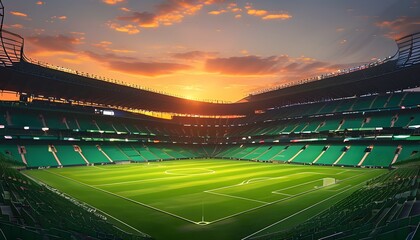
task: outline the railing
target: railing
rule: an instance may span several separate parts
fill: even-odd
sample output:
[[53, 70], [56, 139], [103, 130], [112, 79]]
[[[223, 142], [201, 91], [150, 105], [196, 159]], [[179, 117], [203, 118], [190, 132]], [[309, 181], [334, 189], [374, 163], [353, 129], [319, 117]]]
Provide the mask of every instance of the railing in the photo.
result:
[[420, 63], [420, 32], [395, 40], [399, 49], [398, 54], [397, 67], [401, 68], [406, 67], [408, 67]]
[[346, 69], [340, 70], [330, 73], [323, 74], [318, 76], [305, 79], [287, 83], [277, 86], [270, 88], [264, 89], [250, 93], [249, 96], [265, 93], [282, 89], [290, 87], [304, 84], [329, 78], [362, 70], [380, 65], [385, 63], [394, 58], [394, 56], [390, 56], [383, 59], [378, 59], [377, 61], [369, 63], [359, 66]]
[[24, 39], [20, 36], [14, 33], [7, 31], [3, 29], [4, 13], [4, 8], [3, 4], [0, 0], [0, 67], [14, 66], [12, 65], [21, 61], [23, 57], [23, 53]]

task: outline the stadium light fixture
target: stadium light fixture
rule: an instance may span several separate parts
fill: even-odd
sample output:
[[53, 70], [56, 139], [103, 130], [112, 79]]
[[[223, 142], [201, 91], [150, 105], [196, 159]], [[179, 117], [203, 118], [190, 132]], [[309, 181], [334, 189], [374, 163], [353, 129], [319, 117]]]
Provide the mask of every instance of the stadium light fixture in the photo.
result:
[[50, 129], [48, 127], [44, 127], [43, 126], [42, 131], [48, 131]]
[[408, 138], [412, 135], [397, 135], [392, 138], [396, 139], [403, 139]]
[[13, 137], [11, 136], [4, 136], [5, 139], [13, 139]]
[[29, 130], [31, 128], [28, 126], [24, 126], [24, 130]]

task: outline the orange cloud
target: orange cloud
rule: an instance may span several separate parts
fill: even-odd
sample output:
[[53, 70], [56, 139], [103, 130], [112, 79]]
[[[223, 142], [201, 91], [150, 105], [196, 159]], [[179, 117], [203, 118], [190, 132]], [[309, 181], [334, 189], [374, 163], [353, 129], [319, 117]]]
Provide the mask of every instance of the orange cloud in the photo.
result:
[[133, 53], [137, 51], [125, 49], [114, 49], [110, 47], [112, 44], [112, 42], [108, 41], [102, 41], [100, 42], [95, 44], [91, 44], [96, 47], [97, 47], [106, 51], [120, 53]]
[[247, 14], [252, 16], [261, 17], [261, 19], [266, 20], [286, 20], [292, 18], [292, 15], [291, 15], [286, 12], [273, 11], [269, 11], [261, 9], [255, 9], [251, 6], [253, 5], [248, 5], [244, 8], [247, 9]]
[[45, 3], [46, 2], [38, 1], [35, 3], [38, 5], [44, 5]]
[[29, 16], [25, 13], [20, 12], [16, 11], [12, 11], [9, 13], [15, 16], [22, 17], [27, 17]]
[[107, 41], [101, 41], [101, 42], [94, 44], [92, 44], [93, 46], [105, 49], [109, 47], [112, 43], [113, 42]]
[[263, 16], [268, 14], [268, 11], [264, 10], [249, 9], [247, 12], [249, 15], [256, 16]]
[[4, 25], [4, 28], [11, 28], [18, 29], [22, 29], [25, 27], [21, 24], [14, 24], [10, 25]]
[[[176, 23], [182, 22], [185, 16], [193, 15], [200, 11], [204, 6], [219, 3], [223, 3], [229, 0], [188, 0], [180, 1], [170, 0], [166, 0], [162, 3], [157, 5], [155, 12], [149, 12], [145, 11], [141, 12], [135, 11], [131, 11], [128, 15], [117, 17], [117, 20], [120, 21], [128, 22], [132, 25], [142, 28], [156, 28], [160, 26], [168, 26], [172, 25]], [[227, 10], [220, 10], [220, 13], [214, 10], [211, 14], [219, 14]]]
[[420, 17], [408, 17], [404, 16], [390, 21], [384, 21], [375, 23], [375, 25], [382, 29], [388, 30], [385, 36], [392, 39], [397, 39], [410, 34], [417, 32], [420, 28]]
[[226, 13], [228, 11], [224, 10], [216, 10], [208, 12], [208, 14], [213, 15], [219, 15], [223, 13]]
[[110, 5], [114, 5], [118, 3], [124, 2], [126, 0], [102, 0], [102, 2], [104, 2], [106, 4]]
[[270, 20], [275, 19], [286, 20], [292, 18], [292, 16], [288, 14], [284, 13], [280, 14], [269, 14], [263, 17], [262, 19], [265, 20]]
[[52, 19], [56, 19], [63, 20], [61, 21], [67, 20], [67, 16], [54, 16], [50, 18]]
[[140, 33], [140, 30], [135, 26], [131, 24], [124, 25], [120, 25], [116, 23], [113, 23], [109, 24], [109, 26], [110, 28], [115, 30], [116, 31], [131, 34], [129, 35], [136, 34]]

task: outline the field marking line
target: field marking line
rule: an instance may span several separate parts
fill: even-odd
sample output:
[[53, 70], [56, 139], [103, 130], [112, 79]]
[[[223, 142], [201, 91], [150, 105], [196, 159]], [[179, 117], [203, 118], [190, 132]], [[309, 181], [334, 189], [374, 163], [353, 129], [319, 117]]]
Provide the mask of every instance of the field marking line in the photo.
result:
[[261, 181], [268, 180], [271, 178], [269, 177], [261, 177], [257, 178], [253, 178], [242, 182], [241, 184], [245, 184], [257, 182]]
[[326, 186], [325, 189], [322, 189], [326, 191], [337, 192], [341, 190], [345, 189], [351, 186], [353, 185], [347, 185], [338, 189], [334, 190], [335, 189], [328, 189], [328, 187], [333, 186], [336, 184], [331, 184], [333, 185]]
[[102, 184], [98, 184], [90, 185], [91, 186], [99, 187], [100, 186], [107, 186], [120, 185], [132, 183], [143, 182], [159, 180], [164, 179], [170, 179], [184, 177], [186, 176], [179, 176], [177, 177], [164, 177], [160, 178], [144, 179], [128, 181], [118, 182]]
[[365, 183], [366, 181], [363, 182], [358, 184], [354, 186], [335, 194], [331, 196], [301, 210], [278, 221], [275, 222], [255, 232], [243, 238], [241, 238], [241, 240], [245, 240], [250, 238], [261, 232], [262, 232], [276, 225], [289, 219], [316, 206], [333, 198], [348, 191], [353, 188], [360, 185]]
[[223, 189], [235, 187], [244, 185], [249, 184], [260, 182], [273, 180], [285, 178], [288, 178], [295, 175], [306, 174], [319, 174], [321, 173], [303, 172], [299, 172], [301, 173], [296, 173], [285, 176], [275, 177], [266, 177], [265, 179], [257, 180], [259, 181], [249, 182], [249, 181], [253, 179], [257, 179], [259, 178], [254, 178], [247, 180], [245, 180], [240, 183], [232, 185], [224, 186], [225, 187], [216, 188], [208, 190], [204, 190], [207, 191], [215, 191]]
[[[186, 176], [190, 176], [203, 175], [212, 174], [216, 173], [216, 171], [211, 169], [201, 168], [179, 168], [175, 169], [170, 169], [165, 171], [164, 173], [168, 175], [173, 175]], [[188, 169], [200, 170], [204, 170], [207, 172], [198, 173], [194, 173], [190, 174], [186, 173], [176, 173], [177, 170], [190, 170]]]
[[111, 169], [102, 168], [100, 167], [96, 166], [92, 166], [90, 167], [96, 168], [101, 170], [105, 170], [108, 171], [113, 169]]
[[279, 194], [276, 192], [278, 192], [290, 189], [304, 185], [312, 183], [319, 181], [322, 181], [322, 177], [321, 179], [319, 179], [307, 182], [300, 184], [295, 185], [288, 187], [273, 191], [272, 192], [272, 193], [277, 194]]
[[[96, 168], [98, 169], [108, 171], [113, 171], [130, 170], [138, 168], [142, 168], [146, 166], [150, 167], [148, 165], [144, 164], [131, 163], [129, 164], [124, 164], [126, 165], [118, 164], [109, 164], [105, 165], [97, 164], [99, 165], [87, 166], [90, 167]], [[106, 168], [103, 166], [111, 166], [111, 168]], [[112, 169], [112, 168], [116, 168], [114, 169]]]
[[98, 188], [71, 178], [58, 174], [51, 172], [48, 170], [42, 170], [47, 172], [69, 180], [94, 189], [106, 193], [133, 203], [143, 206], [162, 213], [166, 214], [185, 221], [190, 222], [188, 223], [198, 224], [198, 223], [194, 221], [180, 216], [163, 210], [144, 203], [142, 203], [132, 199], [116, 194], [103, 189]]
[[[147, 234], [134, 227], [123, 221], [111, 215], [104, 211], [85, 202], [80, 200], [81, 199], [77, 199], [77, 201], [82, 203], [91, 208], [96, 210], [109, 217], [124, 225], [137, 232], [144, 236], [151, 236]], [[44, 183], [26, 174], [22, 171], [21, 172], [22, 174], [30, 179], [36, 183], [42, 186], [47, 184]], [[66, 194], [67, 195], [75, 199], [73, 196]]]
[[341, 175], [342, 173], [349, 172], [360, 172], [356, 170], [346, 170], [339, 172], [333, 175]]
[[[276, 190], [271, 193], [278, 194], [277, 192], [286, 190], [300, 186], [304, 185], [318, 181], [322, 181], [322, 177], [321, 179], [311, 181], [296, 185], [292, 186], [277, 190]], [[338, 182], [335, 183], [331, 185], [318, 187], [318, 189], [324, 189], [329, 186], [336, 186], [334, 185], [339, 184], [339, 182], [351, 179], [358, 176], [365, 174], [363, 171], [361, 174], [359, 174], [346, 178], [343, 179]], [[338, 191], [336, 190], [328, 190], [331, 191]], [[344, 170], [347, 171], [352, 171], [350, 170]], [[339, 173], [338, 174], [334, 174], [334, 175], [338, 175]], [[344, 172], [339, 172], [342, 173]]]
[[248, 198], [241, 197], [232, 195], [224, 194], [208, 191], [203, 191], [203, 192], [211, 194], [223, 196], [227, 197], [240, 199], [250, 201], [256, 202], [264, 204], [268, 204], [270, 202], [266, 202], [252, 199]]
[[289, 194], [277, 192], [278, 191], [273, 191], [270, 193], [275, 194], [282, 195], [290, 197], [297, 196], [295, 195]]
[[[285, 178], [287, 178], [294, 175], [305, 174], [317, 174], [319, 173], [305, 172], [300, 172], [302, 173], [297, 173], [285, 176], [275, 177], [264, 177], [254, 178], [247, 180], [244, 181], [238, 184], [226, 186], [224, 187], [207, 190], [203, 191], [203, 192], [227, 197], [240, 199], [250, 201], [256, 202], [264, 204], [270, 204], [274, 202], [267, 202], [254, 199], [237, 196], [228, 194], [225, 194], [214, 192], [218, 190], [229, 188], [236, 187], [259, 182], [273, 180]], [[293, 197], [298, 195], [285, 194], [283, 193], [274, 193], [279, 190], [277, 190], [272, 192], [272, 193], [289, 197]], [[219, 221], [219, 219], [218, 219], [214, 221]], [[287, 200], [285, 199], [279, 199], [282, 200]], [[256, 181], [251, 181], [253, 180], [258, 180]], [[321, 180], [317, 180], [315, 181], [319, 181]], [[244, 212], [240, 212], [238, 213], [242, 213]], [[275, 202], [278, 200], [274, 201]]]

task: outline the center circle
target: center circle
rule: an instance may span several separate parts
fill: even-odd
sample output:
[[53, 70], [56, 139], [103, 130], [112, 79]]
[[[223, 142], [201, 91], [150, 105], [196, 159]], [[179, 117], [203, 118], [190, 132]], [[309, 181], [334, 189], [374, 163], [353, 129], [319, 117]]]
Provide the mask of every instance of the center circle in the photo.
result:
[[177, 175], [185, 176], [192, 175], [196, 175], [211, 174], [215, 173], [215, 171], [210, 169], [200, 168], [186, 168], [184, 169], [174, 169], [165, 171], [166, 174]]

